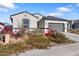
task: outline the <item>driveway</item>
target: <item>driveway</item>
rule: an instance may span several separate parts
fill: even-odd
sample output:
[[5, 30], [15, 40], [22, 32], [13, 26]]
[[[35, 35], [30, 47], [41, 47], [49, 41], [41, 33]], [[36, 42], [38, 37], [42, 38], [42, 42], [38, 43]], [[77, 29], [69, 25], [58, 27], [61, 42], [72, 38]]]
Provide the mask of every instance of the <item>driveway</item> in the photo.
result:
[[34, 49], [30, 51], [27, 51], [24, 53], [19, 54], [18, 56], [79, 56], [79, 43], [73, 43], [75, 44], [64, 45], [51, 47], [50, 49], [44, 49], [46, 50], [40, 49], [42, 50], [38, 49]]
[[[44, 49], [39, 50], [41, 49], [34, 49], [30, 51], [27, 51], [24, 53], [19, 54], [18, 56], [79, 56], [79, 43], [72, 43], [74, 44], [70, 44], [58, 46], [54, 46], [48, 49], [42, 50]], [[64, 33], [67, 37], [73, 40], [78, 41], [79, 41], [79, 35], [70, 33]]]
[[67, 33], [63, 32], [63, 34], [67, 35], [65, 36], [72, 40], [79, 42], [79, 35], [77, 34], [71, 33]]

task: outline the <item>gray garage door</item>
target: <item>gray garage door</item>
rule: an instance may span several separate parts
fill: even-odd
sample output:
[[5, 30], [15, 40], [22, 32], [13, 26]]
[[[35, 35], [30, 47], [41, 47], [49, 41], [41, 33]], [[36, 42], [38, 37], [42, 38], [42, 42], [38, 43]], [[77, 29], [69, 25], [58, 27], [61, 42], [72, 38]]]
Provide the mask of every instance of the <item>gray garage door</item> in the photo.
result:
[[51, 28], [58, 31], [59, 32], [64, 32], [64, 24], [58, 23], [50, 23], [48, 24], [49, 28]]

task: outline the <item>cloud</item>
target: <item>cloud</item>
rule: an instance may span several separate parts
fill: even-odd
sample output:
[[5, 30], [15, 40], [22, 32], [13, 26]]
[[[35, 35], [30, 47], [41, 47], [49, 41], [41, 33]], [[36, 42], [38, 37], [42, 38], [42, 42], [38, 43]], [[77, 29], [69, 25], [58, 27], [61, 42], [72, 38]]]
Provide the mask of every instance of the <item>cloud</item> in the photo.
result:
[[58, 12], [54, 13], [48, 13], [48, 16], [63, 16], [65, 14], [61, 13], [56, 13]]
[[56, 7], [56, 12], [54, 12], [48, 13], [48, 16], [63, 16], [64, 14], [64, 12], [68, 12], [72, 9], [65, 7], [58, 7], [57, 9]]
[[7, 1], [5, 0], [1, 0], [0, 3], [0, 11], [8, 12], [9, 10], [13, 10], [17, 7], [16, 6], [14, 3], [13, 4], [11, 0], [7, 0]]
[[67, 7], [60, 7], [55, 9], [58, 11], [61, 12], [67, 12], [71, 11], [71, 9]]
[[72, 19], [79, 19], [78, 15], [79, 17], [79, 14], [76, 12], [75, 12], [78, 7], [79, 9], [79, 3], [75, 4], [72, 4], [64, 6], [65, 7], [62, 6], [55, 9], [55, 12], [51, 11], [53, 12], [46, 14], [49, 16], [54, 16], [67, 18]]
[[0, 8], [9, 8], [13, 9], [15, 6], [16, 5], [12, 3], [12, 0], [1, 0], [0, 3]]
[[0, 8], [0, 11], [8, 12], [8, 9], [4, 8]]
[[4, 8], [13, 9], [15, 8], [15, 4], [11, 3], [0, 3], [0, 8]]
[[17, 6], [13, 3], [5, 1], [8, 3], [5, 3], [3, 2], [4, 0], [1, 2], [0, 3], [0, 11], [9, 12], [7, 11], [16, 9]]
[[79, 3], [74, 4], [76, 5], [69, 5], [67, 6], [70, 10], [71, 11], [77, 10], [75, 9], [79, 7]]
[[73, 11], [74, 8], [73, 5], [69, 5], [65, 7], [62, 7], [64, 6], [56, 8], [55, 11], [55, 12], [48, 13], [49, 16], [64, 16], [66, 12], [67, 12], [71, 13], [69, 12]]

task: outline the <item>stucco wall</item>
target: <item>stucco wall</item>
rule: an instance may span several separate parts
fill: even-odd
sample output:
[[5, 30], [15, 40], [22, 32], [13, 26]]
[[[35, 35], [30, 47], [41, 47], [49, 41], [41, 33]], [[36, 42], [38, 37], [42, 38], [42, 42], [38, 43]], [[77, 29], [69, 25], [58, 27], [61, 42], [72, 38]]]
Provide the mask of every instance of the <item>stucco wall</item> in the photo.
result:
[[[64, 24], [65, 28], [64, 26], [64, 32], [68, 32], [67, 31], [68, 24], [67, 26], [68, 22], [66, 21], [59, 21], [47, 20], [41, 20], [40, 23], [40, 29], [42, 27], [46, 29], [43, 29], [44, 32], [47, 32], [47, 29], [46, 28], [48, 28], [48, 24], [51, 23], [60, 23]], [[43, 25], [44, 25], [44, 26], [43, 27]]]
[[27, 13], [22, 13], [14, 16], [12, 16], [13, 20], [13, 28], [18, 28], [22, 27], [22, 19], [25, 18], [29, 19], [30, 23], [30, 26], [28, 27], [33, 28], [37, 28], [37, 19], [31, 15]]
[[43, 32], [44, 32], [45, 25], [45, 21], [44, 20], [40, 20], [39, 23], [39, 27], [42, 33]]
[[38, 14], [33, 15], [36, 16], [38, 19], [38, 21], [43, 18], [43, 16], [37, 13]]
[[[67, 32], [67, 26], [68, 22], [66, 21], [55, 21], [49, 20], [45, 20], [45, 28], [48, 28], [48, 24], [51, 23], [63, 23], [65, 25], [64, 30], [64, 32]], [[47, 31], [46, 29], [45, 32]]]

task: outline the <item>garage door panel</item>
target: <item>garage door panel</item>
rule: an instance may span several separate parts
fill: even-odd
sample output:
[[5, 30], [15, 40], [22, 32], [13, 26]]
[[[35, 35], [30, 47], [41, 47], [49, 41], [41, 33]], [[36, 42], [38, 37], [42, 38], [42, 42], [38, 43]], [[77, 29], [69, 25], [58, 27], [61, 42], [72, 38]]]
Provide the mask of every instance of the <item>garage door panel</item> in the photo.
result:
[[49, 25], [49, 28], [51, 28], [58, 31], [59, 32], [64, 32], [64, 24], [58, 23], [49, 23], [48, 27]]

